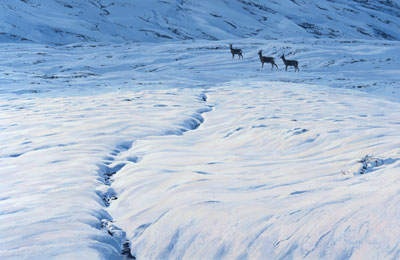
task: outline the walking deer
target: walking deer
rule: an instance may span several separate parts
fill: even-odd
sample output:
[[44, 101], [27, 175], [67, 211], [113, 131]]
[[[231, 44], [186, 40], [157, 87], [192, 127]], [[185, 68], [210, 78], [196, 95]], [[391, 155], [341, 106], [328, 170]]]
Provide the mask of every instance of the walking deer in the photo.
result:
[[262, 69], [264, 65], [264, 63], [271, 63], [272, 67], [271, 68], [271, 71], [275, 65], [278, 70], [278, 67], [275, 62], [275, 59], [272, 57], [268, 57], [262, 56], [262, 50], [261, 50], [258, 52], [260, 60], [262, 64]]
[[285, 70], [287, 71], [288, 66], [293, 66], [295, 68], [295, 72], [298, 71], [299, 71], [298, 65], [298, 61], [296, 60], [286, 60], [284, 56], [284, 53], [281, 57], [281, 58], [283, 61], [286, 67]]
[[242, 51], [243, 50], [239, 49], [232, 48], [232, 44], [228, 44], [230, 45], [230, 50], [232, 54], [232, 58], [234, 58], [234, 55], [237, 54], [240, 60], [240, 56], [243, 60]]

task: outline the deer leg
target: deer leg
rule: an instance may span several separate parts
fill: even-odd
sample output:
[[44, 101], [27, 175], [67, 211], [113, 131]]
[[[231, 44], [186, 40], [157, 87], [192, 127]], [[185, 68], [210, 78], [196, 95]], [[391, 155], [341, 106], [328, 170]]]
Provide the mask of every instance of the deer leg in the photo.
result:
[[288, 66], [286, 65], [285, 71], [287, 71]]

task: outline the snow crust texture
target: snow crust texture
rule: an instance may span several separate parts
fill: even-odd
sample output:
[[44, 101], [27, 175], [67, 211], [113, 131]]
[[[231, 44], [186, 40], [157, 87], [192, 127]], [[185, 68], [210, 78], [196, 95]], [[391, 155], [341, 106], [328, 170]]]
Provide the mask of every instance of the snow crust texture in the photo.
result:
[[[291, 39], [284, 41], [245, 40], [233, 41], [234, 46], [243, 49], [244, 60], [232, 59], [227, 41], [156, 44], [76, 44], [52, 47], [32, 44], [2, 44], [0, 66], [0, 140], [2, 147], [0, 154], [0, 258], [17, 259], [178, 259], [397, 259], [400, 251], [397, 235], [399, 231], [398, 170], [400, 165], [399, 134], [399, 48], [394, 41]], [[265, 55], [276, 57], [279, 70], [262, 67], [256, 53], [262, 48]], [[300, 72], [286, 71], [278, 58], [281, 53], [300, 62]]]
[[[122, 165], [112, 165], [112, 158], [121, 150], [126, 150], [131, 142], [147, 135], [157, 135], [180, 134], [192, 127], [185, 122], [197, 121], [198, 111], [202, 107], [199, 95], [191, 90], [175, 92], [161, 91], [149, 91], [130, 93], [120, 93], [83, 97], [17, 99], [2, 103], [1, 123], [2, 129], [1, 142], [3, 146], [0, 157], [0, 167], [2, 176], [0, 205], [1, 233], [0, 258], [13, 259], [79, 259], [83, 256], [89, 259], [120, 259], [122, 233], [117, 236], [110, 236], [106, 227], [113, 220], [107, 211], [107, 207], [113, 198], [112, 187], [105, 185], [106, 165], [113, 170], [107, 172], [117, 171]], [[131, 156], [127, 161], [133, 163], [137, 159]]]
[[[211, 88], [207, 93], [209, 103], [213, 105], [213, 111], [204, 114], [205, 121], [197, 130], [188, 132], [181, 136], [148, 137], [135, 143], [121, 158], [136, 156], [141, 158], [138, 163], [126, 165], [116, 177], [114, 187], [120, 198], [110, 207], [110, 212], [125, 230], [133, 244], [132, 250], [139, 259], [322, 259], [385, 259], [396, 258], [399, 253], [397, 236], [398, 198], [398, 172], [400, 153], [398, 145], [392, 141], [399, 138], [397, 117], [400, 105], [360, 95], [355, 99], [352, 91], [337, 93], [332, 89], [304, 85], [249, 83], [251, 89], [243, 88], [244, 82], [215, 89]], [[373, 154], [385, 159], [373, 165], [367, 163], [368, 170], [355, 177], [341, 174], [342, 169], [348, 169], [361, 160], [365, 165], [365, 154]], [[371, 104], [378, 105], [370, 111]]]

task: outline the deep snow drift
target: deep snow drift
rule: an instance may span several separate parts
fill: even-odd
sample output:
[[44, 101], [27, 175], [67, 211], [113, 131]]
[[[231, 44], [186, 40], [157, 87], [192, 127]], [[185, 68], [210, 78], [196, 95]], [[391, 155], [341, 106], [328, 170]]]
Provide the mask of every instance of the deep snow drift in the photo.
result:
[[[400, 246], [396, 235], [399, 231], [398, 170], [400, 165], [399, 132], [399, 42], [289, 39], [284, 41], [240, 40], [232, 43], [243, 49], [245, 60], [231, 59], [227, 41], [156, 44], [78, 44], [56, 47], [26, 44], [2, 44], [0, 51], [0, 127], [1, 131], [0, 172], [2, 177], [0, 199], [0, 259], [129, 259], [129, 253], [139, 259], [385, 259], [398, 258]], [[300, 73], [285, 72], [279, 56], [283, 53], [300, 61]], [[262, 70], [257, 54], [258, 49], [275, 58], [280, 69], [271, 71], [267, 64]]]

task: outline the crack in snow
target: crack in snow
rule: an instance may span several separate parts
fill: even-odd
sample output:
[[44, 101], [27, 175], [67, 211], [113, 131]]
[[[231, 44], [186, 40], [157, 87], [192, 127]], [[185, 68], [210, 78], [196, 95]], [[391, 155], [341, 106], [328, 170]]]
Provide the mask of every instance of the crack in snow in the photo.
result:
[[[118, 199], [118, 196], [115, 190], [111, 187], [114, 181], [113, 176], [117, 174], [127, 163], [118, 163], [115, 159], [119, 154], [132, 148], [133, 141], [128, 141], [119, 144], [110, 152], [110, 156], [105, 157], [106, 162], [101, 165], [99, 171], [102, 177], [104, 185], [109, 188], [104, 192], [100, 192], [99, 195], [103, 202], [106, 209], [110, 206], [112, 202]], [[136, 256], [131, 253], [131, 242], [127, 237], [126, 232], [122, 229], [115, 225], [113, 220], [111, 217], [108, 219], [101, 219], [101, 225], [102, 229], [106, 230], [108, 234], [119, 242], [121, 255], [125, 259], [136, 259]], [[197, 110], [197, 113], [193, 115], [190, 119], [184, 120], [183, 125], [184, 128], [180, 128], [180, 132], [175, 133], [175, 135], [181, 135], [185, 132], [198, 129], [201, 124], [204, 123], [204, 119], [202, 115], [204, 113], [212, 111], [213, 106], [207, 106], [209, 107]], [[125, 158], [130, 162], [137, 163], [142, 159], [134, 155], [134, 157]], [[205, 92], [204, 92], [199, 95], [200, 101], [207, 102], [208, 98]], [[152, 224], [153, 223], [142, 225], [141, 232], [144, 232], [146, 228]], [[136, 231], [134, 238], [139, 234]], [[171, 245], [173, 246], [175, 242], [171, 241]]]

